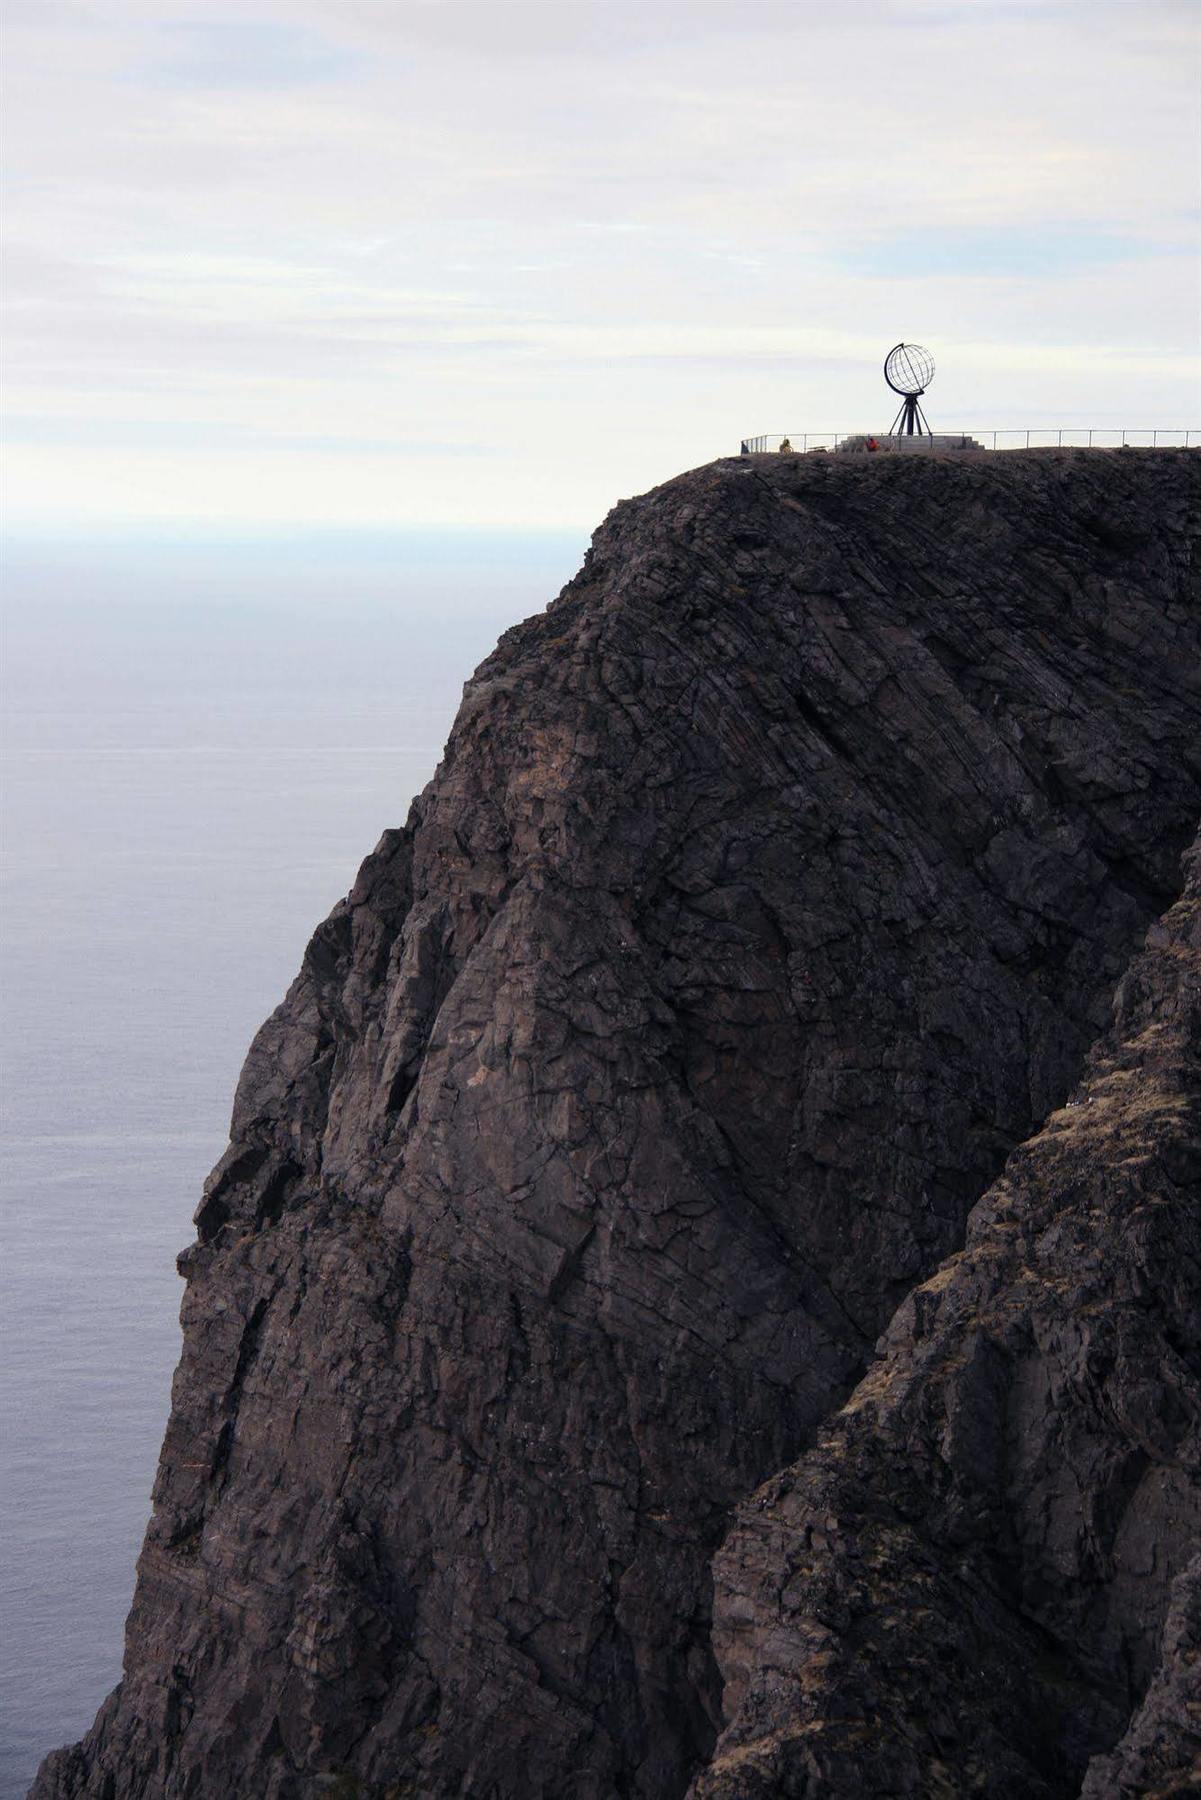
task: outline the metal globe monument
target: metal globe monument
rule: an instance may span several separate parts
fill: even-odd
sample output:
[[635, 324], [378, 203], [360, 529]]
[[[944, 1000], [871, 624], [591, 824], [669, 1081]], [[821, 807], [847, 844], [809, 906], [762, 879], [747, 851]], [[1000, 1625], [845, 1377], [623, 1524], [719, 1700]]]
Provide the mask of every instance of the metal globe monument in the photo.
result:
[[888, 435], [933, 435], [920, 405], [920, 398], [932, 381], [935, 371], [934, 357], [923, 346], [899, 342], [889, 352], [884, 363], [884, 375], [887, 385], [903, 399]]

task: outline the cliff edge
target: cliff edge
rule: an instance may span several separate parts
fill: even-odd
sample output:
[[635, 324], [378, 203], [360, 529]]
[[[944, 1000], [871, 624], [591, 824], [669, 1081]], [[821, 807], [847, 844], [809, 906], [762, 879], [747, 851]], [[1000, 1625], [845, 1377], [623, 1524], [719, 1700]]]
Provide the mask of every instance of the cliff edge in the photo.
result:
[[[947, 1712], [983, 1697], [955, 1659], [997, 1622], [989, 1739], [1013, 1754], [1028, 1694], [1041, 1742], [1065, 1725], [1056, 1765], [1025, 1757], [1049, 1793], [1077, 1794], [1090, 1758], [1140, 1756], [1150, 1740], [1168, 1568], [1179, 1574], [1175, 1636], [1190, 1632], [1183, 1545], [1194, 1527], [1169, 1483], [1155, 1530], [1172, 1538], [1146, 1590], [1138, 1540], [1085, 1660], [1040, 1686], [1020, 1668], [1034, 1642], [1058, 1670], [1062, 1640], [1105, 1575], [1014, 1556], [957, 1574], [962, 1548], [995, 1529], [1016, 1532], [999, 1436], [1016, 1431], [1028, 1462], [1004, 1452], [1037, 1517], [1096, 1502], [1111, 1526], [1151, 1463], [1080, 1454], [1082, 1488], [1037, 1486], [1057, 1400], [1049, 1364], [1034, 1359], [1015, 1411], [1004, 1296], [1025, 1277], [978, 1246], [988, 1231], [1017, 1255], [988, 1199], [962, 1252], [968, 1214], [1026, 1139], [1066, 1158], [1074, 1087], [1132, 957], [1180, 893], [1179, 859], [1201, 815], [1201, 461], [1186, 452], [1014, 454], [980, 460], [783, 458], [721, 461], [616, 507], [576, 577], [547, 611], [506, 634], [468, 689], [436, 778], [315, 934], [297, 980], [252, 1046], [235, 1100], [230, 1148], [210, 1178], [183, 1258], [185, 1342], [140, 1566], [122, 1680], [82, 1744], [46, 1760], [36, 1798], [491, 1796], [490, 1800], [855, 1793], [853, 1763], [804, 1764], [813, 1721], [854, 1693], [868, 1737], [916, 1730], [887, 1644], [858, 1689], [839, 1686], [841, 1591], [825, 1560], [799, 1586], [810, 1493], [834, 1520], [892, 1503], [953, 1589], [942, 1613], [911, 1581], [908, 1538], [886, 1572], [897, 1610], [932, 1607]], [[931, 1308], [943, 1319], [984, 1256], [999, 1324], [930, 1350]], [[1074, 1319], [1092, 1301], [1070, 1258], [1047, 1306], [1092, 1372], [1089, 1404], [1104, 1409], [1106, 1376]], [[1141, 1256], [1117, 1223], [1104, 1240], [1116, 1280], [1142, 1283], [1148, 1311], [1159, 1307], [1160, 1251]], [[890, 1397], [934, 1357], [920, 1428]], [[1201, 1351], [1188, 1315], [1173, 1381], [1195, 1395]], [[1042, 1233], [1068, 1202], [1050, 1178], [1022, 1215]], [[824, 1436], [902, 1301], [885, 1356]], [[927, 1738], [914, 1739], [914, 1781], [934, 1779]], [[1096, 1657], [1127, 1657], [1120, 1679], [1097, 1674]]]

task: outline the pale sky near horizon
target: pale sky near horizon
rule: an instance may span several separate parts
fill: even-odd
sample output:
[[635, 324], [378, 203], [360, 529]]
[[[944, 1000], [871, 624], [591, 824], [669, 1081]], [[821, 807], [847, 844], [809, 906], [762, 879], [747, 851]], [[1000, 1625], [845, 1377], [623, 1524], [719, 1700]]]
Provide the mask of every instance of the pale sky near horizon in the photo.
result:
[[935, 428], [1061, 425], [1200, 426], [1197, 227], [1201, 6], [1190, 0], [245, 0], [8, 0], [6, 509], [17, 530], [64, 532], [134, 524], [590, 526], [616, 499], [726, 452], [747, 432], [885, 428], [893, 411], [879, 364], [896, 339], [927, 343], [939, 364], [926, 406]]

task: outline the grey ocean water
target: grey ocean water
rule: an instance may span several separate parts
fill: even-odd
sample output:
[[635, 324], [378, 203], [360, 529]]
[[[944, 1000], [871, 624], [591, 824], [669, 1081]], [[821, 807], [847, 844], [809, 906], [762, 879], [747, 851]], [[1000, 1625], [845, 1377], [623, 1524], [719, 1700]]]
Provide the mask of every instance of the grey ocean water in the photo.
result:
[[250, 1037], [295, 973], [309, 931], [350, 884], [359, 862], [433, 772], [466, 678], [506, 626], [541, 608], [580, 564], [584, 534], [302, 535], [11, 545], [5, 557], [2, 1120], [0, 1615], [0, 1800], [18, 1800], [47, 1749], [80, 1735], [120, 1673], [122, 1631], [178, 1349], [176, 1253], [187, 1242], [203, 1176], [224, 1146], [234, 1082]]

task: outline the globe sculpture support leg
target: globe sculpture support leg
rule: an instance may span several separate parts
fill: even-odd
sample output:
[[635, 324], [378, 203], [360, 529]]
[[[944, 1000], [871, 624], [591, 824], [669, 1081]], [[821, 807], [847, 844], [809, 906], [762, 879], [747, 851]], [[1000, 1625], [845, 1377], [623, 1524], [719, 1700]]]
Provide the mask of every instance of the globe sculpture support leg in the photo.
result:
[[933, 435], [920, 406], [917, 395], [911, 394], [904, 397], [900, 408], [891, 426], [889, 435]]

